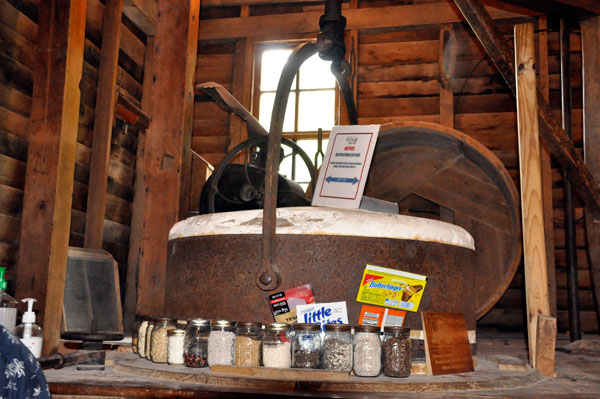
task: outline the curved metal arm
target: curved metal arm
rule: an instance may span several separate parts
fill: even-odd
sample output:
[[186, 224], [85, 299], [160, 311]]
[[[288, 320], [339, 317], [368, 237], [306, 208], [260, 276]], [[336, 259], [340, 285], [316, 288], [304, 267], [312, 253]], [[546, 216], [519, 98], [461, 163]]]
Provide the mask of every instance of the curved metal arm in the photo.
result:
[[344, 99], [348, 115], [349, 124], [354, 125], [358, 125], [357, 117], [357, 113], [354, 101], [352, 88], [347, 79], [351, 73], [351, 65], [345, 60], [331, 62], [331, 71], [337, 80]]
[[265, 198], [263, 216], [262, 265], [263, 271], [257, 279], [257, 284], [260, 289], [268, 291], [278, 288], [281, 283], [281, 274], [276, 263], [276, 212], [278, 185], [279, 156], [281, 147], [283, 123], [292, 82], [302, 64], [309, 58], [317, 52], [317, 46], [313, 43], [307, 43], [295, 49], [285, 65], [281, 75], [275, 97], [269, 134], [267, 157], [265, 175]]

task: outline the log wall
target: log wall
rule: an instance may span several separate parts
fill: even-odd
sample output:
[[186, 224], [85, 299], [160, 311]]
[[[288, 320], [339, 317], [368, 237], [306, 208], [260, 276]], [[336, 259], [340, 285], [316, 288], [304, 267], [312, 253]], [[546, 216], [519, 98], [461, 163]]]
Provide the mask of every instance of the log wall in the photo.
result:
[[[27, 142], [32, 90], [32, 71], [36, 61], [37, 13], [35, 2], [0, 0], [0, 104], [0, 265], [8, 267], [9, 292], [13, 291], [17, 268], [17, 252], [20, 233], [20, 219], [27, 158]], [[91, 149], [93, 137], [94, 114], [102, 33], [103, 3], [99, 0], [88, 0], [85, 50], [82, 80], [80, 84], [81, 100], [76, 163], [75, 167], [70, 245], [79, 247], [83, 246]], [[124, 271], [127, 259], [137, 141], [137, 131], [131, 126], [127, 131], [113, 128], [105, 219], [103, 247], [111, 253], [119, 263], [120, 269]], [[141, 100], [145, 46], [145, 37], [124, 18], [120, 48], [117, 84], [138, 106]], [[120, 285], [124, 287], [123, 273]]]
[[[357, 104], [360, 124], [385, 123], [404, 120], [440, 121], [440, 26], [410, 26], [401, 30], [389, 29], [361, 29], [358, 33], [358, 71]], [[446, 70], [453, 96], [454, 127], [480, 141], [500, 158], [518, 186], [519, 176], [516, 111], [516, 101], [493, 64], [466, 23], [453, 23], [450, 27], [455, 47], [447, 50], [452, 62]], [[215, 104], [208, 104], [197, 98], [195, 113], [194, 149], [216, 165], [226, 151], [228, 138], [228, 117]], [[563, 183], [562, 172], [553, 165], [552, 174], [552, 187], [558, 317], [559, 330], [565, 331], [568, 327], [564, 222]], [[510, 287], [494, 308], [480, 322], [480, 327], [520, 330], [526, 326], [523, 270], [521, 265]], [[200, 41], [196, 82], [214, 80], [227, 86], [232, 80], [230, 64], [235, 47], [230, 43], [212, 43]], [[598, 331], [586, 253], [587, 244], [585, 234], [582, 204], [577, 201], [576, 208], [581, 317], [583, 331]], [[322, 5], [290, 4], [283, 6], [264, 5], [260, 6], [202, 8], [201, 15], [202, 19], [236, 18], [241, 16], [271, 15], [307, 11], [322, 11]], [[573, 132], [575, 145], [582, 149], [581, 50], [579, 34], [576, 30], [571, 37], [573, 102]], [[558, 28], [557, 21], [549, 21], [548, 40], [548, 68], [551, 104], [556, 116], [560, 118], [560, 74]], [[445, 2], [441, 0], [367, 1], [357, 2], [359, 8], [409, 4]], [[500, 23], [500, 28], [512, 45], [514, 21]], [[344, 8], [354, 6], [344, 3]], [[214, 69], [219, 64], [218, 72]]]

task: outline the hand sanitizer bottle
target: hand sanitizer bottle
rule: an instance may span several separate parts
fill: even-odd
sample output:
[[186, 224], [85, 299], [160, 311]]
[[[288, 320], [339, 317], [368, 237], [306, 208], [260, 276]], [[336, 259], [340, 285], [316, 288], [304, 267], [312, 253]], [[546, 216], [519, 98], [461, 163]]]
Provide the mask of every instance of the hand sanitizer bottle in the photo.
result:
[[7, 283], [4, 277], [5, 267], [0, 267], [0, 324], [6, 328], [11, 332], [15, 328], [17, 316], [17, 308], [18, 302], [14, 298], [9, 295], [5, 293], [7, 287]]
[[32, 298], [26, 298], [21, 301], [27, 303], [28, 310], [23, 314], [22, 323], [14, 329], [13, 334], [21, 339], [25, 346], [38, 358], [41, 356], [43, 337], [42, 328], [35, 323], [36, 319], [36, 315], [33, 311], [33, 303], [37, 301]]

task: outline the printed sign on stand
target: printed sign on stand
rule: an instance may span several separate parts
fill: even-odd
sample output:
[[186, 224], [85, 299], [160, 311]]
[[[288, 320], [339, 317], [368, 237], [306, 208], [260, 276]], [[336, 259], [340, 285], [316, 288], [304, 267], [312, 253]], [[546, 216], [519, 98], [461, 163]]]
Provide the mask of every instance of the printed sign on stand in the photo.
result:
[[312, 201], [312, 206], [326, 206], [358, 209], [361, 201], [380, 125], [362, 125], [360, 126], [337, 126], [333, 127], [329, 140], [327, 151], [325, 155], [325, 162], [321, 168]]

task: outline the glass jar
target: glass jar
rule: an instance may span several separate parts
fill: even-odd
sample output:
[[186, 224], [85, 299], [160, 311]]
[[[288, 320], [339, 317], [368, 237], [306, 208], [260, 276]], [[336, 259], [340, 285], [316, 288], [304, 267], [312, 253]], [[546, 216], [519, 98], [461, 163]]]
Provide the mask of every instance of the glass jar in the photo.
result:
[[347, 324], [339, 324], [329, 324], [325, 325], [325, 336], [323, 340], [322, 351], [322, 368], [326, 370], [346, 371], [349, 372], [352, 370], [352, 347], [351, 326]]
[[152, 332], [154, 328], [156, 320], [156, 317], [152, 317], [148, 320], [148, 324], [146, 329], [144, 347], [144, 357], [149, 360], [151, 360], [151, 350], [150, 352], [151, 344]]
[[290, 328], [289, 324], [279, 323], [267, 324], [262, 343], [262, 359], [264, 367], [281, 368], [291, 368], [291, 351]]
[[182, 329], [172, 329], [167, 331], [168, 344], [167, 349], [167, 361], [169, 365], [184, 365], [184, 343], [185, 335], [186, 331]]
[[166, 363], [168, 359], [168, 340], [167, 331], [176, 329], [176, 323], [174, 319], [165, 317], [160, 317], [155, 319], [155, 323], [151, 337], [151, 361], [158, 363]]
[[292, 326], [292, 330], [294, 333], [292, 344], [292, 367], [297, 368], [302, 368], [321, 369], [321, 339], [320, 334], [321, 328], [320, 324], [298, 323]]
[[353, 341], [354, 364], [353, 366], [354, 374], [363, 377], [375, 377], [380, 374], [381, 366], [381, 349], [380, 328], [377, 326], [356, 326]]
[[211, 330], [208, 339], [208, 357], [207, 359], [209, 366], [216, 365], [233, 365], [233, 356], [235, 336], [235, 327], [233, 321], [221, 320], [211, 321]]
[[235, 350], [234, 348], [234, 365], [252, 366], [259, 367], [261, 362], [262, 323], [256, 322], [236, 322]]
[[395, 326], [386, 326], [384, 329], [384, 335], [382, 347], [382, 352], [383, 374], [389, 377], [409, 377], [411, 373], [412, 362], [411, 361], [411, 352], [410, 329], [405, 327]]
[[203, 319], [193, 319], [188, 322], [184, 342], [184, 362], [185, 366], [190, 367], [200, 368], [208, 366], [207, 357], [208, 359], [208, 339], [210, 331], [210, 321]]

